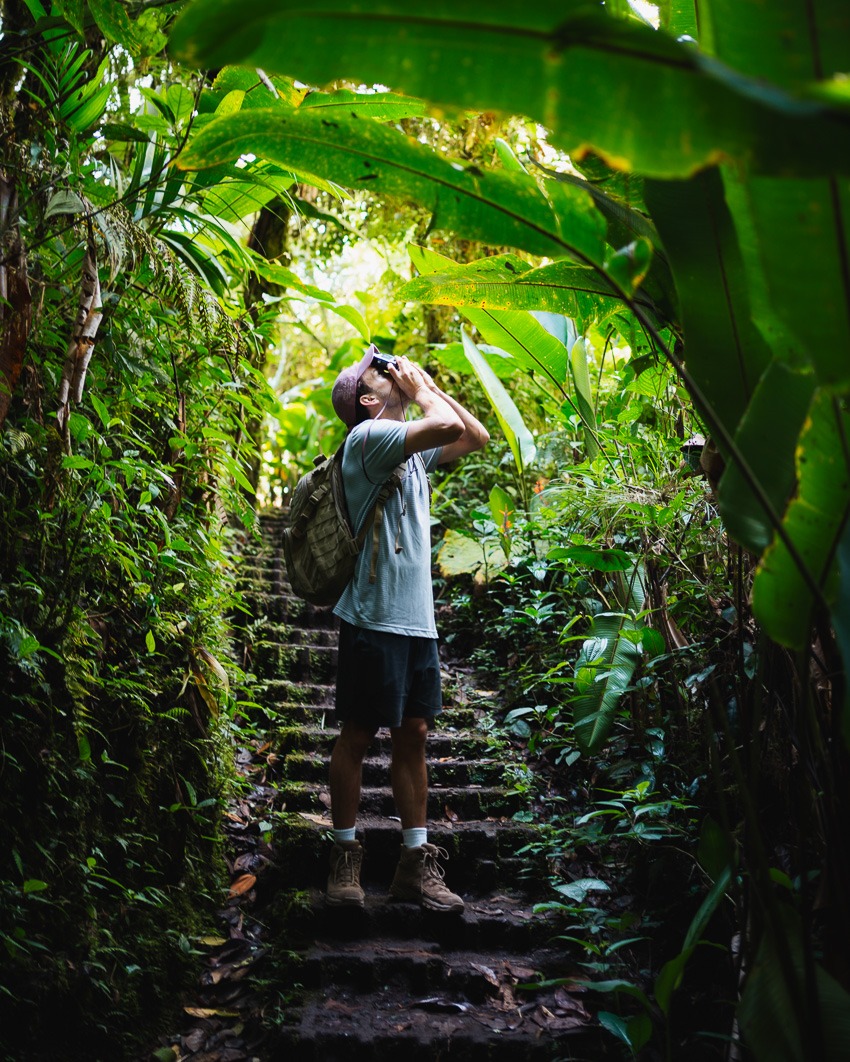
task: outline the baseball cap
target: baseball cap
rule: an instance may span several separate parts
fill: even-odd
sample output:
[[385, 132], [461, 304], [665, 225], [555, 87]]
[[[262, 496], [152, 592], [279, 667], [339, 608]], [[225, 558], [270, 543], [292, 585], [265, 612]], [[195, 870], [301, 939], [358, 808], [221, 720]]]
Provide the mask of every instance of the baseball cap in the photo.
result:
[[359, 362], [342, 370], [338, 375], [332, 389], [332, 403], [337, 416], [348, 428], [352, 428], [357, 422], [357, 385], [362, 375], [370, 365], [375, 354], [380, 353], [375, 345], [371, 344]]

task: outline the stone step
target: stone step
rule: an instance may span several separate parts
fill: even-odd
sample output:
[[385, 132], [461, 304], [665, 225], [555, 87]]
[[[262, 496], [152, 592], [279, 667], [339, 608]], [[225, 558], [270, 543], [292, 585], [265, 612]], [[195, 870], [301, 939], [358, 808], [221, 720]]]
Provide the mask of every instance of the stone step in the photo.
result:
[[363, 909], [329, 907], [324, 901], [324, 889], [314, 888], [308, 891], [305, 904], [287, 920], [288, 940], [293, 947], [299, 940], [310, 942], [317, 939], [342, 941], [349, 940], [420, 939], [438, 943], [443, 950], [496, 948], [513, 950], [524, 954], [549, 942], [561, 929], [560, 920], [550, 912], [535, 914], [527, 896], [506, 890], [484, 897], [474, 897], [468, 901], [462, 917], [458, 918], [427, 910], [415, 904], [390, 901], [387, 889], [370, 882], [371, 868], [365, 864], [362, 879], [366, 899]]
[[[307, 691], [302, 695], [313, 697], [312, 703], [305, 700], [300, 702], [284, 698], [257, 695], [260, 700], [271, 708], [282, 723], [288, 727], [298, 724], [329, 727], [334, 725], [335, 720], [334, 699], [334, 686], [325, 686], [323, 694], [319, 690]], [[474, 710], [466, 708], [457, 708], [449, 706], [444, 708], [442, 714], [437, 718], [435, 729], [430, 733], [462, 734], [474, 727], [478, 717]], [[292, 684], [298, 689], [305, 689], [297, 684]]]
[[[433, 788], [452, 786], [498, 786], [503, 784], [504, 763], [494, 760], [466, 760], [448, 756], [436, 757], [426, 741], [426, 752], [430, 753], [428, 760], [429, 772], [429, 785]], [[322, 782], [326, 780], [328, 769], [328, 755], [322, 756], [316, 751], [295, 753], [291, 752], [286, 756], [283, 766], [282, 776], [291, 781], [308, 782]], [[383, 755], [369, 756], [363, 761], [363, 785], [372, 786], [383, 784], [389, 776], [390, 766], [389, 755], [386, 751]]]
[[[307, 988], [325, 988], [331, 985], [350, 985], [363, 994], [373, 992], [385, 985], [392, 985], [395, 990], [405, 989], [414, 996], [451, 992], [473, 1003], [481, 1002], [498, 994], [499, 976], [493, 968], [493, 955], [485, 952], [445, 949], [435, 941], [412, 939], [388, 939], [382, 941], [362, 940], [347, 942], [321, 941], [308, 950], [299, 969], [301, 983]], [[538, 949], [515, 961], [530, 982], [564, 974], [564, 958], [561, 953]], [[462, 921], [460, 915], [447, 920]]]
[[337, 646], [338, 632], [333, 628], [302, 627], [286, 624], [268, 622], [254, 632], [256, 640], [268, 644], [316, 646]]
[[[306, 726], [282, 727], [271, 736], [272, 744], [278, 754], [288, 754], [310, 750], [320, 757], [328, 757], [340, 732], [332, 721], [327, 727]], [[490, 744], [486, 737], [473, 731], [449, 732], [438, 728], [429, 733], [426, 742], [426, 753], [429, 763], [433, 763], [435, 758], [450, 757], [454, 755], [485, 759], [490, 755]], [[392, 748], [392, 739], [387, 730], [382, 730], [374, 737], [369, 753], [380, 754], [389, 754]]]
[[255, 618], [266, 618], [273, 621], [296, 623], [301, 626], [316, 628], [333, 628], [337, 621], [331, 608], [315, 606], [299, 598], [249, 587], [242, 590], [242, 599], [249, 615]]
[[336, 646], [284, 644], [262, 641], [253, 646], [252, 671], [261, 678], [272, 677], [296, 682], [325, 683], [335, 680], [338, 652]]
[[[469, 786], [463, 787], [447, 786], [443, 788], [430, 787], [428, 797], [428, 817], [437, 821], [444, 817], [450, 821], [456, 816], [459, 820], [468, 821], [491, 817], [508, 817], [521, 808], [523, 801], [519, 795], [506, 792], [502, 787]], [[327, 784], [297, 783], [281, 783], [278, 787], [288, 810], [316, 813], [327, 807], [329, 798]], [[390, 785], [362, 787], [360, 807], [364, 813], [385, 816], [396, 815], [396, 806]]]
[[[546, 869], [528, 854], [518, 855], [521, 850], [539, 840], [538, 830], [531, 824], [515, 822], [508, 818], [450, 822], [442, 817], [428, 821], [428, 840], [450, 853], [446, 864], [446, 883], [466, 896], [482, 897], [492, 890], [510, 888], [541, 899], [547, 895]], [[332, 827], [329, 810], [324, 806], [320, 812], [297, 813], [288, 807], [275, 818], [274, 834], [275, 862], [262, 879], [272, 893], [290, 888], [324, 888], [327, 880], [330, 848], [329, 832]], [[374, 815], [364, 810], [357, 818], [357, 832], [365, 851], [363, 876], [365, 881], [388, 888], [398, 862], [401, 844], [401, 825], [396, 817]]]

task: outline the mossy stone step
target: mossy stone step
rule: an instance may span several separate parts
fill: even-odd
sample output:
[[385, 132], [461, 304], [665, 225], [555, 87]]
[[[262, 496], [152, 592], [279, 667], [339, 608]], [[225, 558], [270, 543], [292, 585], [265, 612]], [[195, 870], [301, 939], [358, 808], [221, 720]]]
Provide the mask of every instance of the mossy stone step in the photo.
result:
[[[464, 821], [492, 817], [509, 816], [521, 808], [522, 798], [515, 794], [506, 792], [502, 787], [469, 786], [461, 787], [447, 786], [443, 788], [430, 787], [428, 795], [428, 818], [436, 820], [444, 817], [452, 822], [455, 816]], [[285, 801], [287, 810], [294, 811], [321, 812], [329, 798], [327, 785], [297, 782], [280, 784], [281, 798]], [[390, 785], [377, 786], [363, 786], [360, 805], [364, 813], [387, 816], [397, 815], [396, 805]]]
[[[339, 734], [339, 728], [331, 722], [327, 727], [307, 726], [282, 727], [271, 736], [273, 746], [279, 755], [310, 750], [318, 756], [329, 756], [333, 745]], [[457, 756], [485, 759], [492, 755], [490, 743], [486, 737], [473, 731], [463, 732], [452, 732], [436, 729], [430, 732], [426, 740], [426, 755], [430, 764], [437, 758]], [[392, 747], [392, 738], [386, 730], [382, 730], [374, 737], [369, 754], [390, 754]]]
[[469, 900], [461, 918], [448, 917], [413, 904], [390, 901], [387, 889], [369, 882], [370, 867], [365, 865], [363, 880], [366, 898], [363, 909], [329, 907], [324, 900], [324, 888], [308, 890], [300, 909], [288, 911], [286, 926], [286, 946], [300, 947], [302, 942], [316, 940], [342, 940], [421, 939], [439, 943], [444, 950], [460, 949], [508, 948], [525, 954], [549, 942], [561, 928], [561, 921], [550, 913], [535, 914], [528, 897], [505, 890], [484, 898], [478, 897]]
[[308, 627], [331, 628], [338, 622], [330, 608], [315, 606], [296, 597], [246, 587], [242, 592], [243, 601], [249, 615], [257, 619], [266, 619], [279, 622], [289, 622]]
[[[429, 771], [429, 784], [433, 787], [475, 785], [494, 786], [503, 784], [504, 766], [501, 762], [481, 759], [473, 760], [445, 757], [435, 757], [432, 752], [428, 759]], [[327, 779], [328, 757], [313, 752], [288, 753], [284, 762], [282, 776], [291, 781], [308, 782], [323, 782]], [[363, 784], [369, 786], [383, 784], [389, 776], [390, 767], [389, 752], [367, 756], [363, 763]], [[426, 752], [431, 752], [426, 742]]]
[[259, 643], [287, 645], [337, 646], [338, 632], [332, 628], [319, 628], [295, 626], [291, 624], [273, 623], [269, 622], [258, 628], [254, 628], [254, 639]]
[[[328, 726], [335, 723], [334, 686], [321, 687], [324, 693], [296, 684], [290, 684], [295, 690], [296, 695], [305, 698], [299, 702], [280, 695], [288, 692], [274, 679], [278, 696], [257, 694], [255, 699], [273, 709], [278, 718], [288, 727], [298, 724], [310, 726]], [[473, 709], [446, 707], [438, 718], [435, 729], [430, 734], [460, 734], [473, 728], [477, 720], [477, 715]]]
[[284, 644], [261, 641], [254, 646], [252, 670], [261, 678], [272, 677], [285, 679], [294, 682], [326, 683], [335, 679], [338, 654], [336, 646]]
[[[546, 871], [529, 856], [518, 857], [517, 852], [540, 839], [534, 825], [497, 818], [450, 822], [441, 817], [428, 822], [428, 840], [448, 852], [446, 882], [452, 888], [480, 898], [493, 889], [521, 890], [532, 896], [541, 897], [546, 894]], [[331, 819], [326, 807], [320, 812], [297, 813], [289, 807], [277, 819], [274, 831], [274, 848], [279, 855], [264, 877], [265, 886], [274, 891], [290, 888], [325, 888], [329, 864]], [[398, 864], [401, 845], [401, 826], [398, 820], [364, 811], [357, 818], [357, 831], [365, 850], [363, 881], [387, 888]]]

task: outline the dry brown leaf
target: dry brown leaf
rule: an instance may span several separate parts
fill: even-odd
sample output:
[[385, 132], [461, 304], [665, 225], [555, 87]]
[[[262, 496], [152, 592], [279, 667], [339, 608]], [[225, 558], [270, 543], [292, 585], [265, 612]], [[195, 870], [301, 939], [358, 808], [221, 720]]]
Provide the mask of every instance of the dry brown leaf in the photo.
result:
[[459, 821], [459, 817], [457, 813], [452, 810], [448, 805], [444, 805], [444, 812], [447, 819], [452, 822], [456, 822]]
[[213, 1008], [193, 1007], [187, 1006], [183, 1008], [185, 1013], [192, 1017], [202, 1018], [215, 1017], [235, 1018], [239, 1016], [238, 1012], [225, 1010], [217, 1008]]
[[323, 791], [319, 793], [318, 798], [319, 800], [325, 807], [330, 808], [331, 804], [331, 798], [329, 793]]
[[257, 880], [256, 875], [250, 874], [243, 874], [232, 883], [230, 887], [229, 894], [230, 898], [241, 895], [247, 892], [255, 885]]

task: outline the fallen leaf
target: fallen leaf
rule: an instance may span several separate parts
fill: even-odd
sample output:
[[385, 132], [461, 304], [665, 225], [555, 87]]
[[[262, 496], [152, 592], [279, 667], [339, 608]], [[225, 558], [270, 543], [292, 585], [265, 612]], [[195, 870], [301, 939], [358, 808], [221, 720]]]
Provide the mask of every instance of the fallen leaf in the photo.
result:
[[231, 898], [237, 896], [242, 895], [250, 890], [256, 883], [257, 879], [255, 875], [251, 874], [243, 874], [232, 883], [230, 887], [229, 894]]
[[318, 798], [319, 800], [325, 807], [330, 808], [331, 804], [331, 798], [329, 793], [323, 791], [319, 793]]
[[218, 936], [200, 936], [202, 937], [195, 938], [197, 943], [211, 947], [217, 947], [225, 945], [228, 942], [226, 938]]
[[309, 813], [299, 812], [300, 817], [314, 823], [325, 826], [329, 824], [326, 816]]
[[445, 805], [444, 808], [445, 815], [448, 820], [452, 822], [456, 822], [459, 821], [459, 817], [457, 813], [452, 810], [448, 805]]
[[482, 974], [488, 982], [495, 986], [499, 986], [499, 980], [494, 971], [488, 967], [482, 964], [471, 962], [470, 966]]
[[235, 1018], [240, 1016], [237, 1012], [213, 1008], [193, 1007], [187, 1006], [183, 1008], [185, 1013], [192, 1017], [203, 1018], [216, 1017]]

